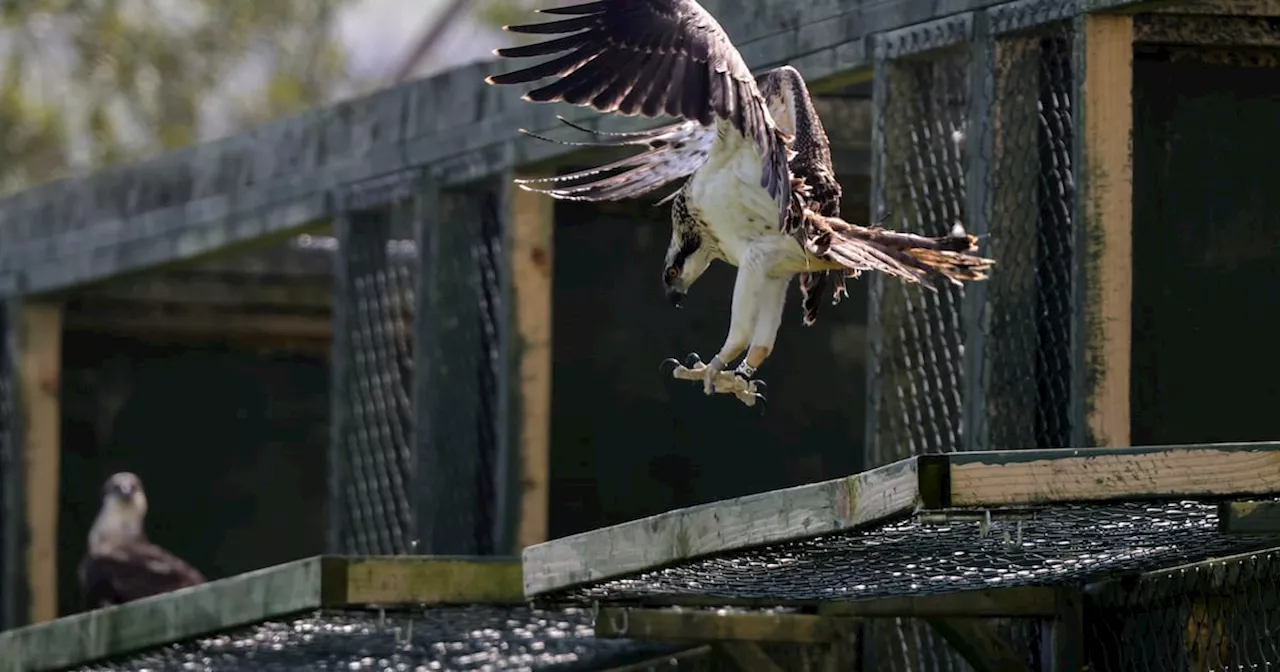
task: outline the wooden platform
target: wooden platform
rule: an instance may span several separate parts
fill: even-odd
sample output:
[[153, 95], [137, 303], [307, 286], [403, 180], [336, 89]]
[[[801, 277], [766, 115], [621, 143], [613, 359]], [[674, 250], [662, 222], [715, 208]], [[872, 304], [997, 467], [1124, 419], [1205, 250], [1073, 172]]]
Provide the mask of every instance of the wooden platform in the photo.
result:
[[523, 553], [524, 594], [531, 598], [728, 552], [870, 528], [924, 513], [978, 511], [1011, 507], [1165, 500], [1223, 500], [1280, 493], [1280, 442], [1106, 449], [1025, 450], [957, 453], [916, 457], [843, 478], [678, 510], [529, 547]]
[[410, 556], [388, 557], [316, 556], [117, 606], [90, 611], [31, 626], [0, 633], [0, 672], [19, 672], [63, 668], [319, 608], [437, 604], [519, 604], [521, 600], [519, 561], [508, 558], [490, 559]]

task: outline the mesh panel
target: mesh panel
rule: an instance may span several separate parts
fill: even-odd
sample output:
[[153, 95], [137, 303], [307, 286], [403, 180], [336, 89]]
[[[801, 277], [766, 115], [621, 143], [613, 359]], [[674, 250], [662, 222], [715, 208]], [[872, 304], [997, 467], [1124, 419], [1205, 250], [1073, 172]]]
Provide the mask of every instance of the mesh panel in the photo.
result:
[[1260, 554], [1214, 561], [1163, 574], [1131, 584], [1114, 585], [1086, 602], [1086, 640], [1091, 668], [1097, 672], [1161, 670], [1195, 672], [1207, 670], [1250, 670], [1275, 669], [1280, 663], [1280, 553], [1274, 550]]
[[[868, 416], [873, 429], [868, 461], [875, 466], [913, 455], [953, 451], [962, 443], [961, 387], [963, 380], [963, 349], [960, 307], [964, 289], [939, 284], [936, 292], [875, 274], [870, 284], [871, 350], [869, 364], [874, 411]], [[967, 102], [967, 51], [956, 49], [932, 58], [889, 62], [877, 75], [875, 149], [874, 206], [888, 227], [928, 235], [945, 235], [955, 223], [964, 221], [965, 178], [962, 154]]]
[[990, 238], [983, 245], [1000, 264], [985, 286], [980, 353], [982, 380], [975, 395], [986, 400], [975, 409], [973, 424], [982, 448], [997, 449], [1070, 446], [1071, 428], [1068, 418], [1071, 367], [1072, 215], [1074, 188], [1072, 173], [1072, 41], [1070, 23], [1060, 22], [1028, 32], [1002, 36], [995, 41], [992, 56], [994, 68], [988, 119], [974, 131], [988, 134], [982, 148], [991, 153], [986, 172]]
[[493, 554], [502, 542], [495, 530], [501, 433], [504, 424], [499, 383], [504, 354], [503, 188], [497, 182], [465, 190], [439, 191], [416, 176], [352, 193], [343, 204], [352, 211], [339, 223], [335, 310], [333, 497], [331, 552], [358, 554]]
[[658, 659], [656, 669], [676, 669], [662, 660], [685, 647], [618, 640], [593, 639], [590, 613], [579, 609], [551, 612], [522, 608], [472, 606], [389, 612], [363, 611], [331, 611], [276, 621], [148, 651], [130, 657], [78, 668], [85, 671], [134, 670], [170, 671], [211, 670], [415, 670], [553, 670], [571, 672], [600, 669]]
[[335, 307], [334, 400], [335, 446], [330, 467], [334, 475], [330, 552], [357, 554], [400, 554], [412, 551], [415, 534], [411, 482], [414, 465], [411, 444], [413, 425], [412, 401], [414, 289], [418, 263], [412, 240], [406, 240], [403, 206], [355, 211], [337, 224], [339, 257], [336, 268]]

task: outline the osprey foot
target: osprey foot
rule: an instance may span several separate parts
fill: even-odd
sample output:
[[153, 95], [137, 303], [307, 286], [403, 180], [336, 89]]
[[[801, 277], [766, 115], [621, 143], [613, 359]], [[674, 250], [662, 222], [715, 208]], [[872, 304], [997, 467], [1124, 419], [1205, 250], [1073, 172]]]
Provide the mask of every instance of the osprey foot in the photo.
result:
[[709, 363], [703, 363], [697, 354], [690, 354], [683, 365], [672, 358], [663, 361], [663, 365], [670, 363], [675, 365], [671, 375], [675, 379], [704, 382], [704, 394], [732, 394], [748, 407], [754, 406], [756, 402], [764, 400], [763, 391], [764, 381], [749, 380], [738, 371], [730, 372], [724, 371], [725, 365], [717, 356]]

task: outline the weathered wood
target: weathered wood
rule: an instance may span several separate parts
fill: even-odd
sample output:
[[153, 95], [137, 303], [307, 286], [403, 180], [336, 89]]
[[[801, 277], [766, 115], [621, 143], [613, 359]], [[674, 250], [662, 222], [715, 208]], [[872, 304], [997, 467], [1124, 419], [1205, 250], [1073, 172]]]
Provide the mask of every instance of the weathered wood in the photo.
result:
[[1062, 588], [1057, 590], [1057, 614], [1041, 628], [1042, 636], [1041, 658], [1045, 665], [1046, 672], [1080, 672], [1083, 668], [1085, 660], [1085, 635], [1083, 615], [1083, 597], [1075, 588]]
[[1051, 617], [1059, 612], [1058, 595], [1053, 588], [1035, 586], [964, 591], [946, 594], [891, 597], [860, 600], [823, 602], [818, 607], [818, 613], [825, 616], [872, 618], [985, 618], [1009, 617], [1014, 618]]
[[608, 607], [601, 609], [595, 620], [595, 636], [601, 638], [620, 638], [665, 641], [727, 641], [772, 642], [799, 644], [821, 644], [833, 642], [843, 636], [846, 618], [805, 614], [753, 612], [725, 612], [710, 610], [622, 608]]
[[1084, 322], [1073, 336], [1082, 341], [1084, 360], [1083, 380], [1077, 382], [1087, 418], [1090, 445], [1121, 446], [1129, 445], [1130, 413], [1132, 263], [1132, 104], [1133, 16], [1090, 14], [1077, 19], [1076, 48], [1083, 64], [1076, 122], [1079, 128], [1078, 226], [1082, 227], [1083, 285], [1076, 297], [1083, 298]]
[[756, 644], [748, 642], [724, 642], [716, 644], [714, 648], [720, 651], [733, 661], [741, 672], [783, 672], [782, 668], [766, 653]]
[[519, 562], [502, 558], [436, 558], [423, 556], [369, 557], [316, 556], [121, 605], [86, 612], [45, 623], [0, 633], [0, 672], [23, 672], [67, 667], [316, 608], [397, 604], [520, 603]]
[[[509, 243], [507, 247], [512, 279], [514, 321], [513, 366], [516, 377], [509, 389], [515, 397], [510, 408], [512, 421], [518, 423], [512, 446], [518, 446], [519, 492], [519, 520], [515, 537], [518, 550], [545, 541], [547, 537], [550, 478], [550, 454], [552, 362], [552, 297], [555, 200], [512, 186], [508, 196]], [[524, 173], [521, 178], [546, 176]]]
[[1256, 443], [1248, 444], [1214, 444], [1113, 449], [1068, 449], [997, 451], [948, 454], [949, 478], [947, 500], [950, 506], [991, 506], [1172, 497], [1236, 497], [1280, 492], [1280, 443]]
[[1220, 533], [1226, 535], [1280, 535], [1280, 501], [1268, 500], [1264, 501], [1241, 501], [1220, 503], [1218, 511]]
[[709, 554], [847, 530], [906, 514], [918, 505], [919, 489], [915, 457], [857, 475], [677, 510], [532, 546], [523, 552], [525, 594], [533, 596], [583, 583], [601, 580]]
[[1134, 16], [1134, 41], [1139, 43], [1192, 45], [1228, 47], [1257, 47], [1272, 48], [1280, 46], [1280, 29], [1270, 16], [1227, 16], [1148, 14]]
[[936, 631], [954, 648], [964, 657], [977, 672], [1031, 672], [1026, 664], [1007, 642], [993, 631], [989, 623], [976, 619], [930, 619], [929, 624]]
[[61, 443], [60, 385], [61, 381], [62, 303], [28, 301], [23, 304], [18, 318], [19, 348], [17, 366], [22, 458], [25, 497], [27, 597], [30, 624], [57, 618], [58, 523]]

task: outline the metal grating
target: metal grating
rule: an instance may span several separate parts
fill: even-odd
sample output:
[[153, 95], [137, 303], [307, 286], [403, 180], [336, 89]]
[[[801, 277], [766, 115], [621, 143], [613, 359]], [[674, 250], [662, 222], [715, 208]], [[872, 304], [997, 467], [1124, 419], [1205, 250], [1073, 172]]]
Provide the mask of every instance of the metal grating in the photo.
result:
[[[1193, 501], [1068, 505], [1041, 508], [991, 510], [989, 523], [984, 519], [942, 524], [922, 522], [920, 516], [888, 525], [724, 554], [568, 591], [559, 597], [577, 601], [678, 602], [682, 599], [786, 605], [900, 595], [920, 595], [1009, 586], [1082, 584], [1119, 573], [1145, 571], [1259, 548], [1276, 540], [1263, 538], [1245, 539], [1219, 536], [1216, 504]], [[983, 512], [966, 511], [953, 514], [971, 519]]]
[[298, 670], [398, 670], [420, 672], [439, 670], [550, 670], [569, 672], [605, 669], [657, 659], [653, 669], [675, 669], [664, 660], [688, 647], [617, 640], [594, 640], [590, 612], [578, 608], [552, 612], [519, 607], [462, 606], [390, 611], [355, 610], [325, 611], [265, 623], [77, 668], [83, 672], [102, 672], [146, 669], [155, 672]]

